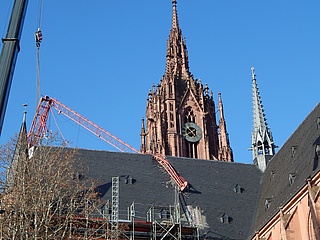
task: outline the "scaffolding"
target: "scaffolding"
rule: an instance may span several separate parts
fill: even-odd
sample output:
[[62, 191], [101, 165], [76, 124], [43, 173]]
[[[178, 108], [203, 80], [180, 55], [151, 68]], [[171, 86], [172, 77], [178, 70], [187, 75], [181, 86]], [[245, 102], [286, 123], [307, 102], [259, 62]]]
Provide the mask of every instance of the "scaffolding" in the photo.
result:
[[111, 223], [111, 235], [112, 239], [118, 239], [119, 220], [119, 177], [112, 177], [112, 204]]
[[[199, 240], [198, 227], [188, 221], [181, 220], [181, 216], [179, 200], [179, 192], [177, 187], [173, 205], [155, 205], [143, 206], [145, 205], [133, 202], [125, 211], [119, 210], [119, 177], [112, 177], [112, 201], [110, 207], [108, 202], [100, 211], [96, 210], [96, 215], [91, 214], [90, 216], [83, 217], [83, 222], [82, 227], [86, 221], [86, 225], [81, 229], [77, 229], [79, 235], [83, 236], [88, 239], [132, 240]], [[87, 238], [85, 232], [88, 231], [91, 226], [90, 231], [96, 233]], [[145, 208], [146, 206], [147, 211], [139, 212], [135, 209], [141, 209], [141, 205]]]

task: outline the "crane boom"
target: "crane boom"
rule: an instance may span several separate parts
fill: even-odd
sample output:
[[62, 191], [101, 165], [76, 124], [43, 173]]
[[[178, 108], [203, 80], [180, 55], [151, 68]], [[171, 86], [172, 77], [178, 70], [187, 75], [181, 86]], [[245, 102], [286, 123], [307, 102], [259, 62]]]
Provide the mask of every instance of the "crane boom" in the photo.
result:
[[[63, 104], [57, 100], [48, 96], [44, 96], [46, 97], [41, 98], [36, 111], [30, 130], [28, 134], [28, 139], [29, 145], [38, 145], [43, 137], [44, 137], [47, 131], [46, 123], [47, 121], [50, 108], [52, 107], [58, 111], [58, 114], [62, 114], [97, 136], [114, 147], [122, 152], [140, 153], [138, 150], [116, 137], [110, 133], [89, 120], [79, 114], [70, 108]], [[184, 191], [188, 184], [188, 183], [183, 177], [179, 175], [170, 163], [165, 157], [160, 154], [156, 154], [152, 157], [167, 171], [173, 181], [178, 185], [180, 191]]]
[[139, 153], [139, 151], [133, 147], [118, 138], [97, 125], [79, 114], [74, 111], [65, 105], [55, 99], [51, 98], [51, 106], [57, 110], [59, 114], [63, 114], [70, 119], [89, 131], [110, 144], [111, 145], [117, 149], [123, 152], [126, 152]]
[[18, 53], [20, 49], [19, 43], [21, 36], [25, 15], [28, 3], [28, 0], [15, 0], [13, 5], [12, 12], [7, 32], [6, 37], [2, 39], [3, 44], [1, 53], [0, 58], [0, 135], [2, 128], [7, 104], [12, 81], [13, 75]]

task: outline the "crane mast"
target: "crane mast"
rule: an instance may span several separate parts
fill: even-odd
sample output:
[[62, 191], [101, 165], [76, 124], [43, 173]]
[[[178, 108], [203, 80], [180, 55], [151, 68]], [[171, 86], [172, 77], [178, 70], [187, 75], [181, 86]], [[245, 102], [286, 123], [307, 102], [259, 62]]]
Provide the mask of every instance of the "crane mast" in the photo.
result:
[[25, 16], [28, 2], [28, 0], [15, 0], [13, 6], [10, 20], [7, 32], [6, 37], [2, 39], [3, 44], [1, 53], [0, 58], [0, 135], [1, 133], [5, 115], [6, 108], [10, 91], [13, 75], [18, 53], [20, 49], [20, 45], [19, 45]]
[[[49, 112], [52, 107], [58, 111], [58, 114], [62, 114], [97, 136], [117, 149], [122, 152], [140, 153], [138, 150], [126, 143], [110, 133], [89, 120], [79, 114], [70, 108], [63, 104], [57, 100], [48, 96], [44, 96], [46, 97], [41, 98], [36, 111], [30, 130], [28, 134], [28, 140], [29, 146], [35, 146], [39, 145], [41, 141], [45, 136], [48, 129], [47, 128], [46, 124], [48, 117]], [[188, 183], [183, 177], [179, 175], [170, 163], [165, 157], [160, 154], [155, 154], [153, 157], [166, 171], [170, 176], [173, 181], [178, 185], [180, 191], [184, 191], [188, 185]]]

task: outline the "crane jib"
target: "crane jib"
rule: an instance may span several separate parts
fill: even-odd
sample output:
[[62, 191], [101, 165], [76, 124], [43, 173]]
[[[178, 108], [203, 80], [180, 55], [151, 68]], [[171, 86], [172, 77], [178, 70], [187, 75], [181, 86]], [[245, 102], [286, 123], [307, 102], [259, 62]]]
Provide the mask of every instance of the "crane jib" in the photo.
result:
[[[45, 135], [48, 129], [46, 125], [48, 117], [49, 111], [52, 107], [58, 111], [58, 114], [62, 114], [103, 140], [122, 152], [140, 153], [137, 149], [126, 143], [107, 131], [91, 121], [87, 119], [81, 115], [57, 100], [48, 96], [45, 96], [40, 99], [32, 124], [30, 130], [28, 134], [28, 140], [29, 146], [37, 146]], [[176, 183], [180, 191], [184, 191], [188, 187], [188, 182], [181, 176], [177, 172], [170, 163], [163, 155], [159, 154], [155, 154], [153, 157], [166, 171], [170, 176], [172, 180]]]

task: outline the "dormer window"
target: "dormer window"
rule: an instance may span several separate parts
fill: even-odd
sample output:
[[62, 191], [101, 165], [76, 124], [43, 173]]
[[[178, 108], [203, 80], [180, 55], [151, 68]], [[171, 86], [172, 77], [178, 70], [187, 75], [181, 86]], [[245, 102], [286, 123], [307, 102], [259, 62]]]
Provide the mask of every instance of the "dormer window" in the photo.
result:
[[318, 159], [320, 159], [320, 144], [317, 144], [315, 150], [317, 158]]
[[291, 157], [293, 158], [296, 154], [298, 146], [292, 146], [291, 149]]
[[230, 218], [225, 212], [220, 218], [221, 223], [229, 224], [230, 222]]
[[129, 175], [130, 176], [126, 176], [124, 180], [125, 184], [133, 185], [136, 180]]
[[290, 186], [294, 183], [296, 176], [296, 174], [294, 173], [289, 173], [289, 186]]
[[270, 181], [272, 181], [275, 177], [275, 173], [276, 172], [272, 171], [270, 173]]
[[162, 209], [159, 213], [159, 218], [162, 219], [170, 219], [170, 212], [166, 210]]
[[234, 192], [237, 193], [242, 193], [243, 192], [243, 188], [238, 184], [234, 187]]
[[266, 211], [270, 208], [271, 204], [271, 199], [269, 198], [265, 200], [265, 211]]

